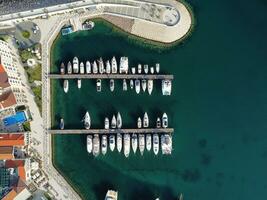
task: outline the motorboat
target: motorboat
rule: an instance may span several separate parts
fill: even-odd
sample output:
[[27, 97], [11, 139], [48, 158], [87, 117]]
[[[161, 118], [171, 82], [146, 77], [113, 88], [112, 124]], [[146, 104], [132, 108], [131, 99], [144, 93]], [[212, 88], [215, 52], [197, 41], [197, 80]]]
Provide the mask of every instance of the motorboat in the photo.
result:
[[111, 122], [111, 128], [115, 129], [117, 124], [117, 121], [115, 115], [113, 115]]
[[183, 194], [181, 193], [178, 200], [183, 200]]
[[143, 127], [145, 128], [149, 127], [149, 120], [147, 112], [145, 112], [143, 119]]
[[60, 66], [60, 74], [63, 74], [61, 75], [65, 74], [65, 64], [62, 62]]
[[138, 71], [137, 69], [139, 75], [140, 74], [142, 73], [142, 65], [140, 64], [138, 64]]
[[159, 151], [159, 135], [157, 134], [153, 134], [153, 151], [155, 155], [157, 155]]
[[122, 119], [120, 113], [121, 112], [118, 112], [117, 117], [117, 128], [119, 128], [119, 130], [122, 126]]
[[64, 128], [64, 119], [62, 117], [60, 120], [60, 129], [63, 130]]
[[100, 151], [100, 144], [99, 135], [98, 134], [94, 134], [93, 141], [93, 154], [95, 157], [99, 155]]
[[140, 117], [138, 117], [137, 123], [137, 127], [140, 128], [142, 128], [142, 121]]
[[141, 93], [140, 92], [140, 80], [136, 79], [135, 82], [135, 89], [137, 94]]
[[167, 128], [168, 126], [168, 118], [166, 113], [164, 113], [162, 117], [162, 126], [163, 128]]
[[152, 139], [151, 134], [147, 134], [146, 137], [146, 147], [147, 151], [150, 151], [152, 146]]
[[158, 116], [156, 123], [156, 128], [161, 128], [161, 120]]
[[70, 61], [69, 61], [67, 65], [67, 72], [68, 74], [72, 74], [72, 65]]
[[109, 74], [111, 73], [111, 68], [110, 61], [108, 59], [106, 62], [106, 73]]
[[93, 73], [96, 74], [98, 73], [98, 67], [96, 61], [94, 61], [93, 64]]
[[156, 63], [156, 68], [155, 66], [156, 72], [157, 73], [161, 72], [160, 71], [160, 64], [158, 63]]
[[119, 73], [122, 74], [127, 74], [128, 72], [128, 67], [129, 69], [128, 62], [128, 57], [122, 57], [120, 58], [120, 62]]
[[122, 148], [122, 136], [119, 132], [117, 135], [117, 139], [116, 144], [117, 142], [117, 148], [118, 152], [121, 152]]
[[90, 129], [91, 123], [91, 119], [88, 111], [87, 111], [84, 117], [83, 122], [84, 120], [84, 125], [85, 129], [88, 129], [86, 130]]
[[153, 74], [154, 74], [154, 67], [150, 67], [150, 73]]
[[143, 155], [145, 148], [145, 138], [144, 134], [139, 134], [139, 150], [141, 154], [142, 155]]
[[79, 61], [77, 57], [74, 57], [73, 60], [73, 73], [79, 73]]
[[144, 66], [144, 73], [147, 74], [148, 74], [149, 70], [149, 68], [147, 64], [145, 65]]
[[165, 134], [161, 135], [161, 147], [162, 153], [163, 155], [167, 155], [171, 154], [172, 150], [172, 138], [170, 134]]
[[171, 80], [162, 80], [162, 94], [165, 95], [171, 95], [172, 88], [172, 84]]
[[117, 62], [115, 57], [113, 57], [111, 63], [111, 72], [114, 73], [112, 74], [117, 73]]
[[150, 96], [153, 90], [153, 80], [148, 80], [148, 92]]
[[109, 190], [107, 191], [109, 192], [107, 192], [104, 200], [118, 200], [118, 192], [117, 191]]
[[110, 91], [113, 92], [115, 87], [115, 84], [114, 79], [110, 79]]
[[82, 25], [82, 29], [85, 30], [90, 30], [94, 28], [95, 24], [93, 21], [85, 21]]
[[144, 78], [142, 81], [142, 85], [141, 83], [142, 87], [142, 89], [145, 93], [147, 86], [147, 82]]
[[87, 151], [88, 153], [92, 153], [93, 147], [93, 139], [92, 135], [87, 135]]
[[84, 63], [82, 61], [80, 64], [80, 74], [84, 74], [85, 72]]
[[136, 153], [137, 148], [138, 144], [138, 139], [137, 134], [133, 133], [135, 134], [132, 134], [132, 138], [131, 142], [132, 148], [134, 153]]
[[110, 135], [109, 138], [109, 146], [111, 151], [114, 151], [116, 145], [115, 136], [116, 135]]
[[99, 69], [99, 73], [102, 74], [105, 72], [103, 59], [100, 57], [100, 59], [98, 61]]
[[97, 92], [101, 92], [101, 79], [97, 79], [96, 86]]
[[104, 156], [107, 152], [107, 135], [102, 135], [101, 144], [101, 151]]
[[105, 129], [109, 129], [109, 124], [110, 126], [109, 121], [109, 120], [106, 116], [104, 123], [104, 127]]
[[130, 149], [131, 146], [130, 141], [130, 135], [126, 133], [126, 135], [125, 133], [123, 137], [124, 143], [124, 154], [126, 158], [129, 157]]
[[131, 78], [130, 83], [130, 89], [133, 89], [134, 85], [134, 82]]
[[79, 90], [81, 87], [81, 79], [78, 79], [77, 82], [77, 86]]
[[134, 67], [131, 68], [131, 73], [134, 74], [136, 73], [136, 68]]
[[68, 80], [64, 80], [63, 84], [64, 92], [67, 93], [69, 89], [69, 84]]
[[89, 74], [91, 73], [91, 63], [88, 61], [86, 61], [86, 73]]
[[126, 79], [123, 79], [123, 91], [127, 91], [127, 83]]

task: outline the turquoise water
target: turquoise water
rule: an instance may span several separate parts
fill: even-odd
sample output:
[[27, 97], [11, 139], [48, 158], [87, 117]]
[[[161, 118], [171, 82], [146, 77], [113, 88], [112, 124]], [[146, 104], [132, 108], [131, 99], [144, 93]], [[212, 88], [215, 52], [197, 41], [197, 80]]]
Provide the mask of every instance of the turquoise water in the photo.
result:
[[135, 127], [137, 117], [147, 111], [152, 121], [163, 112], [167, 112], [171, 126], [175, 129], [173, 140], [174, 150], [171, 156], [155, 156], [147, 151], [143, 157], [131, 153], [127, 160], [122, 154], [108, 152], [106, 156], [101, 156], [94, 158], [86, 153], [86, 136], [79, 135], [73, 136], [54, 136], [54, 164], [76, 189], [84, 199], [95, 200], [104, 199], [105, 194], [108, 189], [119, 190], [119, 200], [149, 200], [158, 197], [164, 200], [175, 199], [181, 191], [184, 195], [184, 199], [197, 200], [245, 200], [250, 199], [265, 200], [267, 196], [267, 122], [267, 95], [266, 91], [267, 79], [266, 39], [267, 31], [266, 21], [267, 17], [267, 6], [265, 2], [257, 0], [250, 3], [234, 1], [214, 1], [208, 0], [204, 2], [193, 1], [188, 2], [194, 7], [197, 24], [191, 37], [182, 44], [164, 51], [154, 50], [148, 47], [144, 47], [122, 35], [115, 32], [109, 27], [101, 23], [97, 23], [93, 31], [74, 34], [56, 39], [53, 54], [53, 72], [62, 61], [66, 62], [76, 55], [82, 60], [93, 60], [101, 56], [105, 59], [109, 59], [114, 55], [118, 57], [125, 55], [129, 57], [131, 66], [140, 62], [151, 64], [160, 62], [163, 73], [174, 74], [173, 93], [170, 97], [162, 97], [158, 82], [152, 96], [145, 94], [136, 95], [133, 91], [122, 92], [122, 82], [115, 82], [115, 93], [110, 93], [107, 81], [103, 86], [103, 92], [97, 94], [94, 81], [82, 81], [82, 90], [78, 90], [76, 82], [72, 81], [68, 94], [64, 94], [61, 81], [53, 81], [53, 93], [55, 97], [53, 103], [53, 126], [58, 126], [58, 121], [61, 116], [65, 119], [66, 128], [78, 128], [82, 126], [81, 119], [85, 111], [89, 111], [92, 118], [92, 127], [104, 127], [104, 117], [120, 111], [123, 118], [123, 127]]

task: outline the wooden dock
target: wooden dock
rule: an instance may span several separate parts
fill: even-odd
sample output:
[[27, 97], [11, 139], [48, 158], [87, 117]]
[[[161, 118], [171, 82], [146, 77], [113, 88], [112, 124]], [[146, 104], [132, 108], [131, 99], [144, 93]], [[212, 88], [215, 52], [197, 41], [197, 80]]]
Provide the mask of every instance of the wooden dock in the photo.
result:
[[150, 80], [148, 79], [155, 80], [157, 79], [162, 80], [171, 80], [175, 77], [172, 75], [153, 74], [62, 74], [50, 74], [49, 73], [48, 78], [53, 79], [145, 79]]
[[64, 130], [58, 129], [52, 129], [48, 130], [48, 133], [53, 134], [93, 134], [116, 134], [120, 133], [122, 134], [129, 133], [129, 134], [133, 133], [140, 134], [159, 133], [173, 133], [175, 129], [171, 128], [141, 128], [139, 129], [87, 129], [62, 129]]

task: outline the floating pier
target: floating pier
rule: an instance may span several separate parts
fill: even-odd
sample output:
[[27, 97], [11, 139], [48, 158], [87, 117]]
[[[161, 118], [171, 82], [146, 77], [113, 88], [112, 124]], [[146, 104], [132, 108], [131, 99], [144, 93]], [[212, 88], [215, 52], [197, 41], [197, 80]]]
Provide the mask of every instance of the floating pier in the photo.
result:
[[175, 77], [173, 75], [169, 75], [151, 74], [50, 74], [49, 73], [48, 78], [53, 79], [144, 79], [153, 80], [157, 79], [166, 80], [171, 80]]
[[119, 133], [124, 134], [128, 133], [129, 134], [133, 133], [140, 134], [162, 133], [173, 133], [175, 129], [171, 128], [141, 128], [139, 129], [87, 129], [62, 129], [64, 130], [58, 129], [52, 129], [48, 130], [48, 133], [53, 134], [101, 134], [117, 134]]

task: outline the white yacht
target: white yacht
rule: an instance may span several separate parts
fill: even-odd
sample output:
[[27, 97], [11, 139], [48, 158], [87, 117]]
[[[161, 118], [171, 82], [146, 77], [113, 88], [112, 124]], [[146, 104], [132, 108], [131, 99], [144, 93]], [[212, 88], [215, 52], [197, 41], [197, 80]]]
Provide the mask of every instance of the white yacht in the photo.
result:
[[117, 73], [117, 62], [115, 57], [113, 57], [111, 63], [111, 72], [114, 73], [112, 74]]
[[126, 79], [123, 79], [123, 91], [127, 91], [127, 84]]
[[158, 63], [156, 63], [156, 67], [155, 67], [156, 69], [156, 73], [159, 73], [160, 71], [160, 64]]
[[93, 73], [96, 74], [98, 73], [98, 67], [96, 61], [94, 61], [93, 64]]
[[143, 155], [145, 148], [145, 138], [144, 134], [139, 134], [139, 148], [141, 155]]
[[111, 68], [110, 61], [108, 59], [106, 62], [106, 73], [109, 74], [111, 73]]
[[159, 151], [159, 135], [157, 134], [153, 134], [153, 151], [155, 155], [157, 155]]
[[74, 57], [73, 60], [73, 73], [79, 73], [79, 61], [77, 57]]
[[144, 78], [142, 81], [142, 89], [145, 93], [147, 86], [147, 82]]
[[132, 146], [133, 151], [135, 154], [137, 149], [138, 143], [138, 139], [137, 134], [134, 133], [132, 136], [131, 144]]
[[144, 73], [147, 74], [148, 74], [149, 70], [149, 68], [147, 64], [145, 65], [144, 66]]
[[161, 147], [162, 153], [163, 155], [167, 155], [171, 154], [172, 150], [172, 138], [170, 134], [165, 134], [161, 135]]
[[152, 146], [152, 139], [151, 134], [147, 134], [146, 137], [146, 147], [147, 151], [150, 151]]
[[101, 144], [101, 151], [104, 156], [107, 152], [107, 136], [106, 135], [102, 135]]
[[91, 63], [88, 61], [86, 61], [86, 73], [89, 74], [91, 73]]
[[60, 74], [63, 75], [65, 74], [65, 64], [62, 62], [60, 66]]
[[93, 140], [93, 154], [95, 157], [99, 155], [100, 151], [100, 144], [99, 135], [97, 134], [95, 134]]
[[115, 87], [115, 84], [114, 79], [110, 79], [110, 91], [113, 92]]
[[130, 89], [133, 89], [134, 85], [134, 82], [131, 78], [130, 83]]
[[143, 127], [145, 128], [149, 127], [149, 120], [147, 112], [145, 112], [143, 119]]
[[111, 122], [111, 128], [114, 129], [116, 128], [117, 122], [115, 115], [113, 115]]
[[80, 64], [80, 74], [84, 74], [85, 73], [85, 69], [84, 64], [82, 61]]
[[84, 120], [84, 125], [85, 129], [90, 129], [91, 123], [91, 119], [88, 111], [87, 111], [84, 117], [83, 122]]
[[168, 118], [166, 113], [164, 113], [162, 117], [162, 126], [163, 128], [167, 128], [168, 126]]
[[136, 79], [135, 82], [135, 89], [137, 94], [141, 93], [140, 92], [140, 80]]
[[79, 90], [81, 87], [81, 83], [82, 85], [81, 80], [82, 79], [78, 79], [77, 82], [77, 86]]
[[128, 57], [122, 57], [120, 58], [120, 62], [119, 73], [122, 74], [127, 74], [128, 72], [128, 67], [129, 69], [128, 62]]
[[96, 86], [97, 92], [101, 92], [101, 79], [97, 79]]
[[150, 73], [153, 74], [154, 74], [154, 67], [150, 67]]
[[181, 193], [178, 200], [183, 200], [183, 193]]
[[120, 114], [118, 111], [117, 118], [117, 128], [119, 128], [119, 130], [122, 126], [122, 119]]
[[110, 135], [109, 138], [109, 146], [111, 151], [114, 151], [116, 144], [115, 139], [115, 135]]
[[67, 72], [68, 74], [72, 74], [72, 65], [70, 61], [69, 61], [67, 65]]
[[109, 190], [107, 191], [109, 192], [107, 192], [104, 200], [118, 200], [118, 192], [117, 191]]
[[153, 90], [153, 80], [148, 80], [148, 92], [150, 96]]
[[156, 128], [161, 128], [161, 121], [159, 117], [158, 116], [156, 123]]
[[137, 123], [137, 127], [140, 128], [142, 128], [142, 121], [140, 117], [138, 117]]
[[110, 126], [109, 121], [109, 120], [106, 116], [104, 123], [104, 127], [105, 129], [109, 129], [109, 124]]
[[124, 153], [125, 157], [128, 157], [129, 156], [131, 144], [130, 143], [130, 135], [126, 133], [126, 135], [125, 133], [123, 138], [124, 140]]
[[131, 69], [131, 73], [134, 74], [136, 73], [136, 71], [135, 67], [132, 67]]
[[63, 84], [64, 92], [67, 93], [69, 89], [69, 84], [68, 80], [64, 80]]
[[117, 142], [117, 148], [118, 152], [121, 152], [122, 148], [122, 136], [119, 132], [117, 135], [117, 139], [116, 144]]
[[62, 117], [60, 120], [60, 129], [63, 130], [64, 128], [64, 119]]
[[93, 139], [92, 135], [87, 135], [87, 151], [88, 153], [92, 153], [93, 147]]
[[165, 95], [171, 95], [172, 88], [172, 84], [171, 80], [162, 80], [162, 94]]
[[138, 64], [138, 71], [137, 69], [139, 75], [140, 74], [142, 73], [142, 65], [140, 64]]
[[103, 74], [105, 70], [104, 67], [104, 63], [102, 58], [100, 56], [99, 62], [98, 60], [99, 68], [99, 73], [102, 74]]

